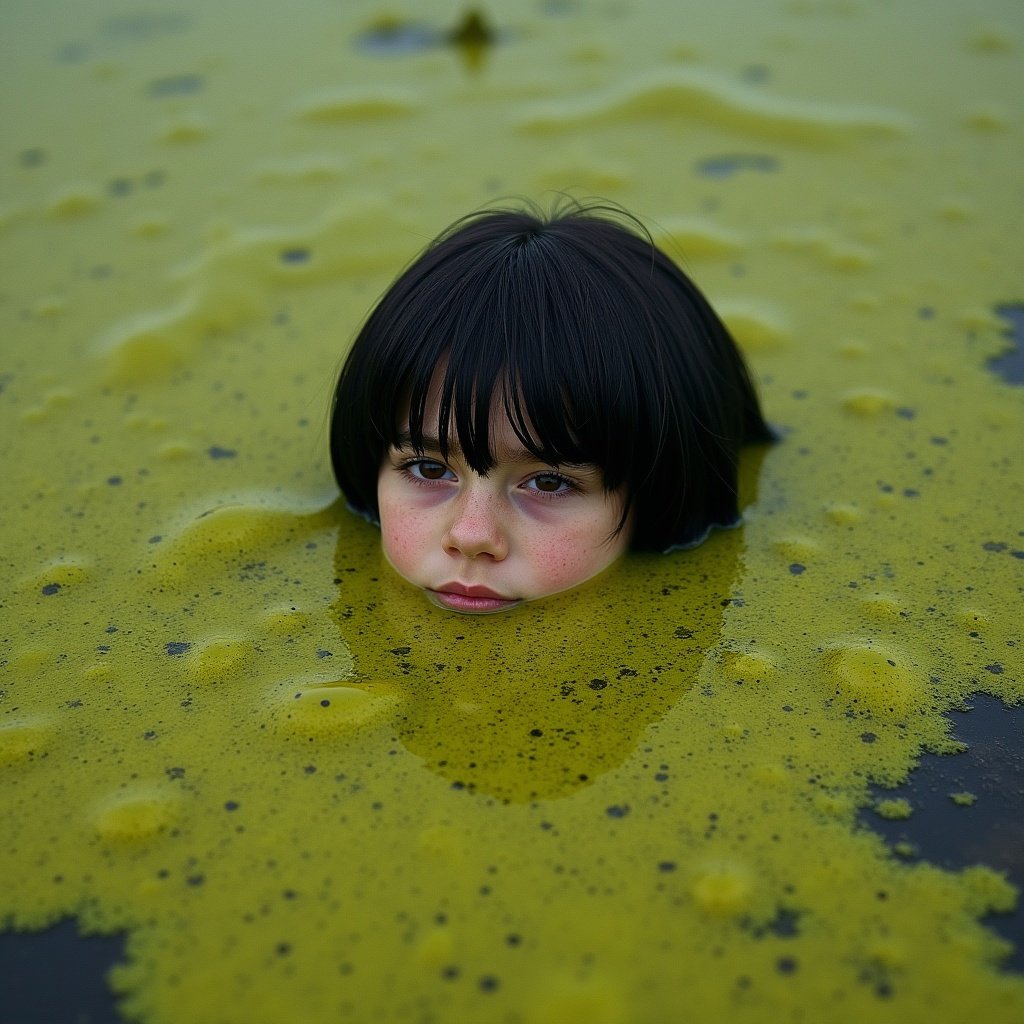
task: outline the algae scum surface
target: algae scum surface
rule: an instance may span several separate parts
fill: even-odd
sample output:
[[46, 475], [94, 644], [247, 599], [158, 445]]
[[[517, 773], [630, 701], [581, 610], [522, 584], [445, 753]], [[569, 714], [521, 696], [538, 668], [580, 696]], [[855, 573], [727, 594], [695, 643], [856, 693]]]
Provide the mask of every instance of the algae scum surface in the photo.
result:
[[[445, 3], [400, 8], [305, 1], [289, 5], [8, 4], [3, 15], [5, 146], [0, 171], [3, 624], [0, 653], [0, 917], [11, 941], [51, 925], [125, 937], [125, 957], [109, 978], [122, 1015], [152, 1022], [406, 1021], [597, 1022], [1024, 1020], [1024, 985], [1000, 931], [1017, 902], [1020, 777], [960, 780], [964, 707], [1020, 702], [1024, 396], [1012, 351], [1020, 352], [1022, 7], [1012, 2], [509, 3], [463, 24]], [[603, 195], [639, 213], [706, 290], [748, 354], [782, 443], [746, 461], [746, 525], [674, 557], [628, 559], [583, 590], [502, 616], [469, 620], [432, 610], [381, 565], [375, 532], [338, 504], [322, 439], [332, 375], [361, 316], [398, 268], [451, 219], [500, 194], [542, 195], [547, 188]], [[913, 831], [926, 802], [946, 832], [977, 834], [976, 857], [958, 863]], [[921, 759], [955, 766], [928, 790], [898, 789]]]

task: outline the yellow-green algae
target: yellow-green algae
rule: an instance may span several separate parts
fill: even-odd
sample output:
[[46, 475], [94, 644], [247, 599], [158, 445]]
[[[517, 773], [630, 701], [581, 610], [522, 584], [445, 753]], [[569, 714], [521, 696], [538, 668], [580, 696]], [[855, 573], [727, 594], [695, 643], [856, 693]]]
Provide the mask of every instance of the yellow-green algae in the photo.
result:
[[[1020, 192], [1023, 13], [1012, 0], [887, 5], [841, 0], [701, 5], [507, 3], [486, 11], [495, 40], [468, 61], [448, 45], [383, 55], [357, 45], [376, 24], [428, 23], [442, 39], [465, 13], [450, 4], [233, 3], [159, 6], [16, 2], [5, 7], [0, 184], [4, 617], [0, 712], [2, 920], [27, 930], [73, 915], [90, 931], [127, 930], [130, 961], [113, 975], [126, 1013], [150, 1021], [456, 1021], [591, 1022], [1022, 1019], [1024, 984], [998, 969], [1008, 945], [978, 919], [1016, 904], [1014, 888], [984, 865], [956, 872], [902, 860], [855, 820], [874, 783], [897, 784], [924, 750], [955, 751], [943, 713], [977, 690], [1020, 701], [1023, 395], [985, 367], [1007, 345], [997, 305], [1021, 301]], [[448, 221], [494, 196], [555, 187], [602, 193], [641, 214], [720, 306], [749, 355], [783, 443], [748, 461], [746, 525], [687, 554], [627, 560], [584, 590], [492, 619], [454, 618], [425, 605], [381, 564], [373, 531], [337, 503], [322, 436], [332, 376], [360, 317], [397, 268]]]

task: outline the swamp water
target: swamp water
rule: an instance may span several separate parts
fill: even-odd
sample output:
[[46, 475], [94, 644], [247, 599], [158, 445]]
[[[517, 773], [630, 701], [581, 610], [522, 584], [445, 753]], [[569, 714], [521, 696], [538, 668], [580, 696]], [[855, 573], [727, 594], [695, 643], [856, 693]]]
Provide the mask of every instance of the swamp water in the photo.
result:
[[[9, 942], [52, 925], [125, 937], [125, 957], [109, 978], [122, 1014], [150, 1022], [493, 1021], [545, 1024], [693, 1021], [1016, 1021], [1024, 1017], [1024, 985], [996, 928], [1016, 906], [1012, 852], [953, 869], [882, 828], [914, 821], [915, 803], [896, 790], [923, 757], [955, 764], [962, 748], [949, 721], [974, 700], [1020, 702], [1024, 402], [1011, 334], [1020, 328], [1022, 9], [1017, 2], [509, 3], [486, 9], [476, 31], [457, 5], [302, 2], [153, 5], [22, 2], [5, 5], [0, 180], [3, 633], [0, 637], [0, 914]], [[459, 618], [431, 609], [381, 565], [375, 532], [340, 506], [323, 441], [333, 376], [361, 317], [398, 269], [447, 222], [489, 199], [553, 189], [605, 196], [638, 213], [706, 290], [747, 353], [783, 442], [745, 462], [746, 524], [686, 554], [628, 559], [584, 589], [493, 618]], [[946, 832], [972, 832], [999, 785], [940, 793]]]

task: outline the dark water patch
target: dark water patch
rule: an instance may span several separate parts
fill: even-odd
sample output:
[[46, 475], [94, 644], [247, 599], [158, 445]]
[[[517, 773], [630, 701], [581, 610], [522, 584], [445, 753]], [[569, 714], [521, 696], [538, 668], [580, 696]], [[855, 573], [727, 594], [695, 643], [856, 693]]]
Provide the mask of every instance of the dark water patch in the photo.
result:
[[1010, 348], [999, 355], [988, 360], [987, 368], [1008, 383], [1014, 385], [1024, 385], [1024, 303], [1009, 303], [996, 306], [994, 311], [1009, 324], [1003, 333], [1011, 342]]
[[[907, 798], [913, 809], [908, 819], [888, 820], [868, 809], [861, 812], [861, 822], [882, 835], [890, 845], [911, 843], [915, 856], [953, 871], [979, 863], [1004, 873], [1019, 890], [1024, 890], [1024, 725], [1024, 705], [1010, 706], [986, 694], [973, 694], [966, 712], [951, 712], [955, 736], [968, 746], [963, 753], [948, 755], [924, 754], [906, 783], [892, 790], [874, 787], [876, 798]], [[1006, 970], [1024, 971], [1024, 912], [1019, 904], [1012, 912], [989, 915], [984, 922], [1016, 945], [1015, 950], [1003, 965]]]
[[742, 69], [741, 76], [744, 81], [750, 84], [763, 84], [771, 79], [771, 70], [767, 65], [759, 64], [752, 64]]
[[18, 155], [18, 161], [21, 166], [27, 168], [34, 168], [40, 166], [47, 161], [47, 152], [41, 147], [32, 147], [22, 150]]
[[414, 22], [386, 21], [375, 25], [357, 37], [357, 46], [370, 53], [385, 56], [413, 54], [429, 50], [440, 44], [442, 36], [437, 30], [430, 26]]
[[721, 179], [729, 178], [742, 171], [749, 171], [763, 173], [772, 173], [778, 170], [779, 162], [776, 158], [765, 154], [724, 154], [706, 158], [697, 162], [696, 167], [697, 173], [706, 177]]
[[152, 80], [147, 87], [147, 92], [150, 97], [161, 98], [173, 96], [192, 95], [202, 92], [205, 86], [205, 81], [202, 76], [193, 74], [178, 74], [180, 75], [166, 76]]
[[79, 64], [87, 60], [91, 57], [91, 51], [88, 45], [79, 41], [73, 41], [65, 44], [58, 48], [54, 55], [54, 59], [57, 63], [68, 64]]
[[106, 937], [80, 935], [74, 920], [66, 920], [41, 932], [0, 932], [0, 961], [3, 965], [2, 1019], [20, 1024], [53, 1024], [64, 1021], [79, 1024], [119, 1024], [122, 1020], [116, 1009], [114, 997], [106, 985], [106, 974], [113, 965], [124, 959], [124, 934]]

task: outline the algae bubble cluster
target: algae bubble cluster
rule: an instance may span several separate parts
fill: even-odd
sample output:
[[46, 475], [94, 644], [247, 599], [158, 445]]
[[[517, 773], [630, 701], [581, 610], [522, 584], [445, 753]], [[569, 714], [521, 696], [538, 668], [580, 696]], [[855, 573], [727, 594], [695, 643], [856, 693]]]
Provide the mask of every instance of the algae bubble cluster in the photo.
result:
[[[710, 7], [517, 2], [482, 11], [470, 61], [446, 5], [426, 4], [413, 19], [365, 0], [338, 8], [305, 0], [288, 8], [232, 3], [134, 11], [117, 4], [8, 5], [2, 107], [8, 143], [0, 165], [2, 502], [5, 630], [0, 638], [0, 863], [4, 930], [24, 934], [70, 918], [85, 932], [126, 935], [126, 953], [109, 978], [122, 1015], [146, 1021], [498, 1021], [537, 1024], [799, 1019], [1010, 1022], [1024, 1017], [1024, 987], [997, 926], [1017, 904], [1017, 882], [985, 860], [954, 871], [880, 832], [915, 820], [915, 800], [895, 791], [923, 756], [961, 750], [946, 716], [978, 692], [1020, 703], [1024, 401], [1007, 355], [1020, 343], [1019, 183], [1024, 22], [1018, 3], [727, 2]], [[542, 197], [549, 188], [603, 195], [638, 213], [705, 289], [747, 353], [783, 442], [745, 464], [745, 526], [671, 558], [631, 557], [584, 589], [486, 620], [448, 616], [424, 604], [381, 564], [375, 531], [340, 507], [325, 456], [325, 412], [338, 362], [367, 307], [424, 241], [465, 211], [503, 194]], [[971, 831], [989, 796], [957, 786], [946, 795], [951, 830]], [[370, 46], [384, 32], [431, 45]]]

